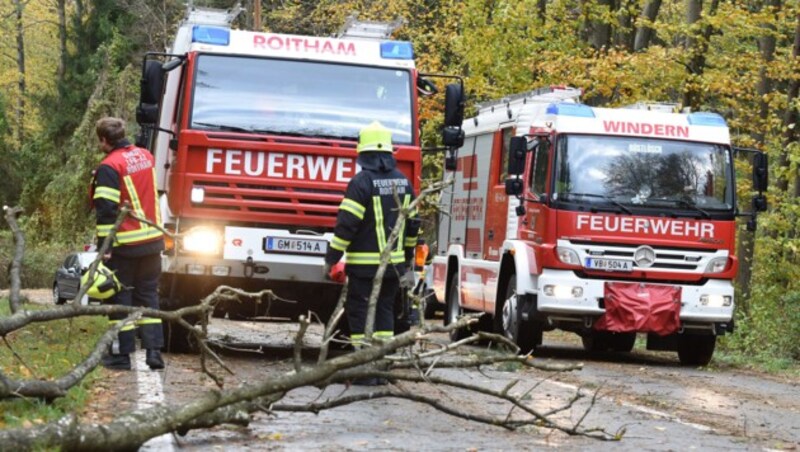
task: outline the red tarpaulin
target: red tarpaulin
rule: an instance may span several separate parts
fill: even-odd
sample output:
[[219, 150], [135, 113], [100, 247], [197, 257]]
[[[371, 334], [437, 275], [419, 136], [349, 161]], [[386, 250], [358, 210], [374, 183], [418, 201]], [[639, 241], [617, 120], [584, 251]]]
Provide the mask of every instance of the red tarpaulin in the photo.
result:
[[645, 284], [641, 283], [605, 282], [604, 295], [605, 313], [594, 323], [594, 329], [615, 332], [652, 332], [663, 336], [676, 332], [680, 327], [681, 287]]

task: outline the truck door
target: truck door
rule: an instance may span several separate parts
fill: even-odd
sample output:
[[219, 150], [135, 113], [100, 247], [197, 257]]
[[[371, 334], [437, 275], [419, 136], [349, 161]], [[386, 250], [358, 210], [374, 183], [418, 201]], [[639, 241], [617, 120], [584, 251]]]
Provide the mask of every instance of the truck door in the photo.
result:
[[[524, 232], [521, 237], [533, 242], [537, 257], [536, 264], [538, 265], [539, 246], [544, 243], [550, 209], [542, 202], [547, 194], [551, 158], [549, 141], [542, 141], [530, 157], [530, 167], [528, 171], [527, 189], [530, 196], [526, 197], [526, 212], [522, 227]], [[540, 267], [537, 272], [541, 271]]]
[[505, 180], [507, 176], [510, 139], [513, 135], [514, 128], [508, 127], [496, 132], [493, 155], [489, 180], [489, 191], [487, 205], [484, 241], [483, 259], [490, 261], [499, 261], [502, 245], [506, 237], [508, 205], [508, 198], [505, 191]]

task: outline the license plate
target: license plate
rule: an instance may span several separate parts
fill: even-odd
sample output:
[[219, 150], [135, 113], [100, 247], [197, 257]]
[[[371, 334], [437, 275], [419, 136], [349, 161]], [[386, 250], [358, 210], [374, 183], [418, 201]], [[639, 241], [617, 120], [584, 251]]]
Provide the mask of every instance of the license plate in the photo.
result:
[[269, 236], [264, 238], [264, 252], [270, 252], [317, 255], [325, 255], [327, 251], [328, 242], [324, 240], [302, 239], [286, 237], [273, 237]]
[[597, 258], [587, 258], [585, 267], [591, 269], [610, 271], [623, 271], [628, 272], [632, 271], [633, 262], [626, 260], [605, 259]]

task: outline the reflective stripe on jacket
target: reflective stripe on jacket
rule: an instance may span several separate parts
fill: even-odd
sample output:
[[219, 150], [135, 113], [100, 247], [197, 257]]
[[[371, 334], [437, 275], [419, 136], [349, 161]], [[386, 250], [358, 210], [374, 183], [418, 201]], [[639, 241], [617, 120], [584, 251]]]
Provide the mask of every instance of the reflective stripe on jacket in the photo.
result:
[[[120, 204], [128, 202], [135, 215], [160, 225], [161, 217], [156, 189], [156, 176], [153, 156], [147, 151], [123, 141], [103, 159], [95, 175], [91, 189], [91, 201], [97, 212], [97, 235], [99, 243], [111, 232]], [[121, 222], [113, 247], [138, 245], [162, 239], [163, 233], [155, 227], [128, 216]]]
[[[373, 277], [380, 262], [381, 253], [388, 245], [389, 238], [399, 216], [398, 201], [407, 208], [414, 199], [413, 187], [407, 178], [393, 164], [388, 167], [371, 168], [367, 165], [349, 182], [344, 198], [340, 204], [333, 236], [325, 262], [332, 263], [338, 262], [344, 253], [348, 274]], [[399, 274], [405, 271], [405, 264], [413, 253], [413, 248], [416, 244], [419, 225], [418, 216], [415, 210], [408, 216], [392, 249], [390, 263], [394, 265]], [[395, 272], [387, 271], [387, 277]], [[381, 158], [392, 158], [391, 154]]]

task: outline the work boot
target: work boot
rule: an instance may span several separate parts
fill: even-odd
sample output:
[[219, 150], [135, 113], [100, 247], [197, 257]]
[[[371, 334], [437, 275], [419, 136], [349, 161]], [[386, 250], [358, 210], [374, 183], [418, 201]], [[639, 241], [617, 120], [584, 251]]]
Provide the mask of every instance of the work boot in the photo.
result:
[[156, 349], [146, 349], [146, 364], [153, 370], [164, 369], [165, 365], [163, 360], [161, 354], [160, 350]]
[[131, 370], [131, 362], [129, 354], [108, 354], [102, 357], [102, 364], [105, 368], [113, 370]]

